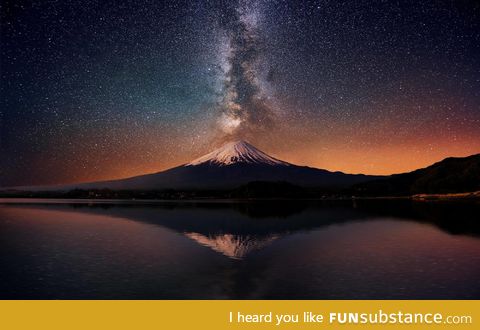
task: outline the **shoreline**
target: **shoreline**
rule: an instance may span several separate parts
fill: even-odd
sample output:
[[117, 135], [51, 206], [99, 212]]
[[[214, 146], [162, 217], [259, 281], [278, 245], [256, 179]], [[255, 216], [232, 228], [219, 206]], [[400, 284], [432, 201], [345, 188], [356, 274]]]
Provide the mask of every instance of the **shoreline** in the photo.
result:
[[444, 194], [417, 194], [410, 197], [414, 200], [419, 201], [426, 201], [449, 200], [480, 200], [480, 191], [477, 191], [473, 192], [458, 193]]
[[352, 201], [373, 200], [377, 201], [388, 200], [410, 200], [416, 202], [445, 201], [480, 201], [480, 190], [473, 192], [458, 193], [442, 194], [419, 194], [408, 196], [364, 196], [309, 198], [219, 198], [217, 197], [207, 198], [162, 199], [148, 199], [128, 198], [120, 199], [86, 198], [63, 198], [41, 197], [0, 197], [0, 204], [42, 204], [66, 204], [70, 203], [87, 204], [111, 204], [115, 203], [134, 204], [176, 203], [180, 202], [191, 203], [227, 203], [250, 202], [299, 201], [327, 201]]

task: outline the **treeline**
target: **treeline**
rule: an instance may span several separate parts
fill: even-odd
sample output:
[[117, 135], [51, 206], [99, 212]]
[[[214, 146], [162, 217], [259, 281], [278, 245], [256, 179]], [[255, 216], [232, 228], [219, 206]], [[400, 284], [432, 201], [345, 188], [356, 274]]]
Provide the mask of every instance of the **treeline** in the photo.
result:
[[170, 189], [166, 190], [151, 190], [147, 191], [131, 190], [90, 189], [76, 189], [68, 191], [16, 191], [0, 192], [0, 197], [17, 198], [51, 198], [74, 199], [182, 199], [216, 197], [224, 196], [225, 192], [221, 191], [199, 191], [194, 190], [188, 191], [183, 191]]
[[283, 198], [294, 199], [317, 198], [334, 198], [348, 197], [343, 193], [334, 189], [308, 188], [300, 187], [287, 182], [273, 182], [255, 181], [231, 190], [198, 190], [194, 189], [186, 190], [173, 190], [175, 189], [142, 191], [137, 190], [83, 189], [76, 189], [68, 191], [14, 191], [0, 192], [0, 197], [19, 198], [51, 198], [74, 199], [169, 199], [175, 200], [184, 199], [210, 199], [217, 198], [221, 199], [236, 198]]

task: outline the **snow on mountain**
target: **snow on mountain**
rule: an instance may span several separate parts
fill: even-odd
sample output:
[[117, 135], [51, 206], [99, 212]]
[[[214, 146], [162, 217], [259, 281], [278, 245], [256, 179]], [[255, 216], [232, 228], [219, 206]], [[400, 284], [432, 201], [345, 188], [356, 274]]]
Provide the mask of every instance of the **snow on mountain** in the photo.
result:
[[237, 163], [257, 164], [280, 165], [289, 166], [290, 164], [269, 156], [252, 145], [244, 141], [243, 140], [228, 143], [210, 153], [198, 158], [187, 164], [184, 166], [194, 166], [204, 164], [208, 164], [222, 166], [226, 166]]
[[184, 234], [195, 241], [202, 245], [210, 248], [217, 252], [221, 253], [226, 256], [233, 259], [242, 259], [247, 255], [255, 250], [259, 250], [271, 244], [272, 242], [280, 237], [279, 235], [270, 235], [263, 238], [251, 235], [235, 235], [231, 234], [205, 235], [193, 232], [189, 232]]

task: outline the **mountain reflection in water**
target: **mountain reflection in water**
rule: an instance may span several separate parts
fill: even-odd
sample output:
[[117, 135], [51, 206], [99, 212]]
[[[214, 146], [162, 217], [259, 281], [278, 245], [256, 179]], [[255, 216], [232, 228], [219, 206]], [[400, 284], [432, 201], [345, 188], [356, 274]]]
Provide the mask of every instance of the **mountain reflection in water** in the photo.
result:
[[197, 233], [191, 232], [184, 234], [188, 237], [202, 245], [209, 247], [215, 251], [219, 252], [228, 257], [235, 259], [241, 259], [251, 252], [262, 248], [268, 245], [278, 238], [278, 235], [269, 235], [264, 237], [249, 235], [234, 235], [230, 234], [204, 235]]
[[161, 299], [165, 298], [242, 299], [278, 298], [341, 299], [393, 298], [467, 299], [480, 297], [480, 286], [477, 280], [480, 276], [480, 205], [473, 203], [415, 203], [408, 201], [302, 202], [290, 201], [234, 202], [165, 202], [137, 203], [121, 201], [60, 201], [51, 204], [33, 200], [0, 204], [0, 231], [2, 248], [0, 254], [0, 298], [22, 298]]

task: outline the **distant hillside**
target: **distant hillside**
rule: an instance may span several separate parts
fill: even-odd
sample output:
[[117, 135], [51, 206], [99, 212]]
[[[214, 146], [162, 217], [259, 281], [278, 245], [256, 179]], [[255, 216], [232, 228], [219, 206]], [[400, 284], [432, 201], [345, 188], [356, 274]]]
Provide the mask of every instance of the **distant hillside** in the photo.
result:
[[470, 192], [480, 190], [480, 154], [476, 154], [468, 157], [460, 158], [448, 158], [443, 160], [428, 167], [407, 173], [393, 175], [383, 178], [359, 184], [353, 186], [353, 193], [357, 195], [368, 196], [402, 196], [418, 194], [440, 194]]

